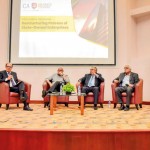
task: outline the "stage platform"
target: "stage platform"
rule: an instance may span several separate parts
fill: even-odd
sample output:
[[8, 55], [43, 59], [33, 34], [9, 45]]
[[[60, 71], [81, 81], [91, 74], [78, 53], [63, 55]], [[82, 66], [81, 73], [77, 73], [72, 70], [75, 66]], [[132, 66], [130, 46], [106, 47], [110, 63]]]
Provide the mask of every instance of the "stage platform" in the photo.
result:
[[86, 105], [84, 115], [80, 115], [80, 111], [77, 104], [69, 104], [68, 108], [61, 104], [57, 105], [58, 107], [56, 111], [54, 111], [54, 115], [50, 115], [50, 111], [46, 108], [45, 109], [43, 104], [29, 104], [34, 110], [33, 112], [23, 111], [21, 104], [19, 109], [14, 105], [10, 105], [10, 110], [5, 110], [4, 104], [0, 109], [0, 147], [7, 150], [28, 149], [45, 150], [50, 149], [55, 150], [74, 150], [78, 149], [89, 150], [91, 149], [96, 150], [131, 150], [149, 150], [150, 146], [150, 105], [143, 105], [143, 109], [136, 110], [135, 106], [131, 105], [130, 111], [118, 111], [118, 109], [113, 109], [113, 104], [109, 109], [108, 105], [104, 105], [104, 108], [98, 108], [98, 110], [93, 109], [92, 105]]

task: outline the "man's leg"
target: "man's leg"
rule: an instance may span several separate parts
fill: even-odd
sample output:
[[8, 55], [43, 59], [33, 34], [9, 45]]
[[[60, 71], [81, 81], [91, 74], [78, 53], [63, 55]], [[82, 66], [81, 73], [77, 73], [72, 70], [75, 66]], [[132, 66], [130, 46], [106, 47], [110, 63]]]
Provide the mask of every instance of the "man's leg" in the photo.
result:
[[51, 93], [55, 91], [56, 89], [59, 93], [60, 89], [60, 85], [61, 85], [60, 81], [56, 81], [47, 91], [45, 90], [42, 91], [42, 95], [43, 99], [48, 93]]
[[28, 97], [27, 96], [26, 92], [25, 91], [25, 87], [24, 82], [20, 82], [20, 85], [19, 83], [18, 88], [20, 96], [20, 100], [22, 101], [26, 101]]
[[118, 103], [122, 105], [120, 106], [119, 110], [123, 110], [125, 107], [122, 100], [122, 92], [125, 92], [126, 91], [125, 87], [117, 87], [116, 86], [115, 91], [117, 98]]
[[[24, 90], [23, 91], [24, 92], [24, 95], [25, 97], [23, 98], [23, 101], [22, 101], [22, 99], [20, 98], [21, 101], [23, 102], [24, 105], [23, 110], [27, 110], [27, 111], [33, 111], [33, 109], [28, 106], [26, 100], [27, 100], [27, 96]], [[16, 92], [16, 93], [19, 93], [19, 95], [22, 90], [19, 89], [19, 87], [10, 87], [10, 90], [11, 92]], [[24, 83], [23, 83], [24, 84]], [[21, 88], [22, 89], [22, 88]], [[23, 95], [22, 95], [23, 96]], [[20, 97], [21, 97], [21, 96]]]
[[56, 90], [58, 90], [59, 93], [60, 89], [60, 85], [61, 85], [60, 81], [56, 81], [49, 89], [47, 92], [47, 93], [51, 93], [55, 91]]
[[129, 109], [129, 108], [131, 100], [133, 89], [134, 88], [128, 87], [127, 86], [126, 92], [127, 96], [126, 103], [126, 108], [123, 110], [128, 111]]
[[83, 86], [81, 90], [82, 93], [84, 93], [88, 94], [90, 92], [89, 87]]
[[[81, 93], [86, 93], [87, 95], [90, 91], [89, 87], [83, 86], [81, 89]], [[84, 104], [85, 106], [85, 102], [84, 100]]]
[[94, 106], [97, 107], [98, 98], [99, 94], [100, 90], [99, 92], [99, 87], [91, 87], [92, 93], [93, 91], [94, 99]]

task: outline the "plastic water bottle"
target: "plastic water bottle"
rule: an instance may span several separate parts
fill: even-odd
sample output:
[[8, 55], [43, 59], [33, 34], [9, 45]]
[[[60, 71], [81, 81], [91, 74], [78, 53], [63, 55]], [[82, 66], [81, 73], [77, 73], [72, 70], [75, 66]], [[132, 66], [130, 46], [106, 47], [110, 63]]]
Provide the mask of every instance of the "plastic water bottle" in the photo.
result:
[[81, 88], [79, 84], [78, 87], [78, 95], [81, 95]]
[[112, 107], [111, 106], [111, 101], [109, 99], [108, 104], [108, 108]]
[[63, 84], [61, 84], [60, 89], [60, 95], [63, 95]]

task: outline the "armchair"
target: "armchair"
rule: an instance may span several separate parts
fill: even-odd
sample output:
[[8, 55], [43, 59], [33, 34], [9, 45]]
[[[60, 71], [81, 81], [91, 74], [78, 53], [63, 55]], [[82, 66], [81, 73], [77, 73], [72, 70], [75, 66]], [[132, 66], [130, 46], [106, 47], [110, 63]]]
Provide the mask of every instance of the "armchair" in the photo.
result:
[[[100, 91], [98, 99], [98, 104], [100, 104], [100, 107], [103, 108], [104, 98], [104, 89], [105, 85], [103, 81], [100, 85]], [[87, 104], [94, 104], [94, 97], [92, 92], [88, 93], [84, 98], [84, 103]], [[81, 97], [79, 96], [78, 96], [78, 101], [80, 106]], [[80, 85], [82, 90], [83, 85], [81, 84]], [[77, 83], [76, 85], [77, 90], [78, 92]]]
[[[10, 109], [9, 108], [9, 104], [17, 104], [17, 108], [18, 106], [19, 108], [20, 98], [19, 94], [14, 92], [10, 92], [10, 89], [8, 84], [4, 82], [3, 82], [1, 83], [0, 84], [0, 106], [1, 108], [2, 104], [6, 104], [6, 110]], [[31, 88], [31, 84], [28, 83], [23, 81], [25, 85], [25, 91], [28, 97], [27, 102], [28, 106], [30, 101]]]
[[[64, 105], [68, 107], [69, 100], [69, 96], [59, 96], [57, 100], [57, 103], [64, 104], [66, 104]], [[47, 105], [48, 106], [50, 98], [48, 97], [50, 96], [46, 96], [43, 98], [44, 102], [44, 109]], [[42, 85], [44, 91], [45, 89], [46, 91], [51, 87], [49, 85], [45, 80]]]
[[[143, 94], [143, 79], [140, 79], [138, 83], [137, 83], [135, 87], [135, 91], [132, 93], [131, 104], [135, 104], [137, 110], [139, 109], [138, 106], [139, 104], [140, 108], [142, 108]], [[117, 98], [115, 93], [115, 89], [118, 85], [119, 84], [113, 83], [111, 84], [112, 92], [112, 101], [114, 105], [114, 108], [116, 108], [117, 102]], [[126, 101], [126, 94], [124, 91], [122, 94], [122, 99], [125, 104]]]

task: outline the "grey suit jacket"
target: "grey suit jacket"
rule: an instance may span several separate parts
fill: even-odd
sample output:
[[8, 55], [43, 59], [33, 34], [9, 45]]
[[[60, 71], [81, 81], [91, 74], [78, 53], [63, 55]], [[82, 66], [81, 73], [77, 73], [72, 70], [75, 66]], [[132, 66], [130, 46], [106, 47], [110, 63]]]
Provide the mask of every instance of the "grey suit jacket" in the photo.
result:
[[[83, 78], [79, 79], [79, 83], [80, 81], [83, 85], [84, 86], [88, 86], [89, 81], [91, 77], [91, 74], [85, 74], [85, 76]], [[104, 79], [101, 74], [97, 73], [98, 77], [95, 76], [95, 86], [98, 87], [100, 86], [101, 82], [104, 82]]]
[[[7, 82], [9, 85], [10, 80], [6, 81], [5, 80], [8, 76], [7, 72], [5, 71], [7, 70], [2, 70], [4, 71], [0, 71], [0, 82]], [[11, 72], [11, 74], [13, 77], [16, 83], [18, 83], [18, 78], [16, 72]]]
[[[129, 83], [132, 84], [134, 84], [134, 88], [135, 86], [136, 82], [137, 84], [139, 80], [139, 77], [137, 73], [135, 73], [131, 72], [130, 75]], [[125, 73], [120, 73], [120, 75], [118, 77], [113, 80], [114, 82], [114, 80], [118, 80], [119, 81], [119, 85], [121, 85], [125, 76]]]

